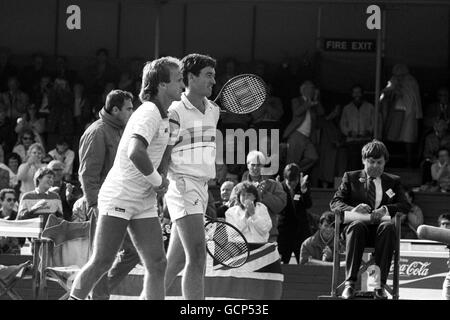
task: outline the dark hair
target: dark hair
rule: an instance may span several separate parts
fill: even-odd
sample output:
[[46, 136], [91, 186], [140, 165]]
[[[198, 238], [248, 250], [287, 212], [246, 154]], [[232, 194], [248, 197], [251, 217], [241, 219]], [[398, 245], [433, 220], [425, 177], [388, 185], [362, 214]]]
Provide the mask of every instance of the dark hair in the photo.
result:
[[6, 194], [10, 193], [14, 194], [14, 196], [16, 195], [15, 190], [10, 188], [5, 188], [0, 190], [0, 201], [4, 201]]
[[288, 181], [292, 181], [296, 179], [299, 179], [300, 175], [300, 169], [298, 165], [294, 163], [291, 163], [287, 165], [286, 166], [283, 173], [284, 179], [286, 179]]
[[389, 153], [384, 143], [376, 139], [374, 139], [371, 141], [364, 145], [361, 152], [363, 160], [371, 157], [372, 158], [377, 159], [383, 157], [386, 161], [386, 163], [389, 159]]
[[97, 56], [101, 53], [104, 53], [108, 58], [109, 54], [109, 53], [107, 49], [103, 48], [99, 48], [96, 52], [96, 56]]
[[444, 146], [441, 146], [436, 152], [436, 156], [438, 156], [441, 151], [447, 151], [447, 154], [450, 155], [450, 153], [449, 149]]
[[[42, 158], [41, 162], [45, 164], [47, 164], [54, 160], [54, 159], [51, 155], [47, 153], [48, 154], [45, 154]], [[44, 160], [46, 160], [47, 158], [48, 162]]]
[[321, 225], [325, 222], [326, 222], [331, 225], [332, 224], [334, 223], [335, 219], [334, 213], [330, 211], [326, 211], [324, 212], [323, 212], [319, 219], [319, 224]]
[[8, 163], [10, 159], [14, 159], [18, 161], [18, 165], [20, 166], [22, 162], [20, 155], [16, 154], [18, 153], [13, 152], [11, 153], [7, 156], [7, 161]]
[[235, 194], [237, 203], [242, 207], [243, 205], [240, 201], [240, 195], [243, 193], [250, 193], [254, 195], [255, 197], [255, 203], [259, 201], [259, 197], [257, 188], [251, 183], [247, 181], [243, 181], [245, 182], [238, 183], [233, 189]]
[[351, 91], [352, 91], [356, 88], [357, 88], [361, 89], [361, 92], [364, 93], [364, 89], [362, 85], [360, 84], [354, 84], [353, 86], [352, 84]]
[[125, 100], [132, 100], [133, 96], [131, 92], [120, 90], [113, 90], [107, 94], [105, 105], [104, 108], [107, 113], [111, 113], [114, 106], [115, 106], [120, 109], [123, 107]]
[[153, 98], [158, 94], [158, 85], [161, 83], [171, 83], [170, 74], [171, 68], [180, 68], [181, 63], [177, 58], [171, 57], [164, 57], [151, 61], [147, 61], [143, 69], [141, 85], [141, 89], [139, 95], [141, 102], [149, 101]]
[[450, 220], [450, 213], [445, 213], [441, 214], [438, 218], [438, 224], [440, 225], [442, 220], [445, 219]]
[[39, 180], [43, 178], [46, 175], [52, 175], [54, 178], [55, 174], [54, 171], [46, 167], [42, 167], [38, 169], [34, 175], [34, 181], [35, 187], [38, 187], [39, 185]]
[[181, 70], [183, 75], [183, 80], [185, 85], [188, 86], [188, 74], [191, 73], [198, 77], [202, 69], [206, 67], [210, 67], [215, 68], [216, 66], [216, 60], [209, 56], [195, 53], [186, 56], [181, 60], [182, 66]]

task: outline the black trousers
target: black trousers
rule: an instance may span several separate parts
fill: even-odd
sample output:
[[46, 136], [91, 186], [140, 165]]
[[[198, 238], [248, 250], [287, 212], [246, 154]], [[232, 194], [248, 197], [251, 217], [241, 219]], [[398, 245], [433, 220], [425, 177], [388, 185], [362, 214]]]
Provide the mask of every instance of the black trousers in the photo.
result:
[[346, 242], [346, 281], [356, 281], [362, 258], [365, 247], [375, 247], [375, 263], [380, 267], [380, 272], [381, 284], [385, 284], [388, 276], [392, 258], [395, 247], [396, 239], [395, 227], [393, 223], [389, 221], [371, 225], [358, 221], [354, 221], [347, 226], [345, 230]]

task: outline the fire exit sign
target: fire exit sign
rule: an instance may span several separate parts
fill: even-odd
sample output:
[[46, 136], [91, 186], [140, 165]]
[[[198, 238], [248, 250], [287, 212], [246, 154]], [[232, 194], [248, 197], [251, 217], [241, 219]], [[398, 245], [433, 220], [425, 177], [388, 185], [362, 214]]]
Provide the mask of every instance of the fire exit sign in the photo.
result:
[[358, 40], [352, 39], [354, 40], [348, 39], [324, 39], [324, 50], [327, 51], [355, 52], [376, 52], [376, 40]]

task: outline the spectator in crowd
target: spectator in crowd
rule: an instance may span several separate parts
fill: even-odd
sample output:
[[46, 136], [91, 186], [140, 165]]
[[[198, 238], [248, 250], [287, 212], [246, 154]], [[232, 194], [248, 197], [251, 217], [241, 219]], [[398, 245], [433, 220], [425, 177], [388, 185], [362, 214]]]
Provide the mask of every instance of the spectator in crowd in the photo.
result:
[[11, 119], [7, 115], [6, 107], [0, 100], [0, 145], [2, 146], [3, 150], [6, 154], [11, 152], [14, 145], [17, 139], [16, 135], [14, 131], [14, 125]]
[[[450, 213], [443, 213], [445, 214], [441, 214], [438, 218], [438, 224], [440, 228], [450, 229]], [[449, 300], [450, 300], [450, 271], [449, 269], [449, 273], [447, 274], [443, 283], [443, 288], [442, 295], [444, 299]], [[448, 268], [450, 269], [450, 255], [447, 264]], [[448, 245], [446, 249], [450, 249], [450, 245]]]
[[341, 297], [345, 299], [352, 299], [355, 294], [355, 283], [357, 278], [365, 245], [375, 245], [375, 263], [380, 268], [381, 288], [375, 289], [375, 299], [386, 299], [387, 297], [384, 287], [386, 283], [395, 246], [396, 237], [394, 224], [390, 221], [381, 221], [386, 214], [392, 217], [398, 212], [407, 213], [410, 209], [410, 205], [407, 200], [399, 177], [384, 172], [384, 167], [389, 158], [388, 150], [383, 143], [377, 140], [373, 140], [364, 146], [361, 153], [364, 170], [345, 172], [341, 184], [330, 202], [331, 211], [338, 211], [342, 213], [346, 211], [369, 215], [372, 223], [368, 224], [360, 220], [356, 220], [348, 224], [344, 230], [346, 242], [346, 278], [345, 287]]
[[319, 228], [314, 235], [309, 237], [301, 243], [300, 258], [300, 264], [305, 265], [320, 265], [333, 266], [334, 238], [334, 215], [331, 211], [326, 211], [320, 216], [319, 223]]
[[362, 86], [358, 85], [354, 85], [352, 88], [352, 101], [344, 107], [340, 121], [340, 127], [341, 131], [345, 137], [345, 142], [347, 150], [347, 171], [357, 170], [361, 168], [360, 153], [363, 146], [373, 137], [374, 129], [374, 106], [364, 99]]
[[10, 187], [10, 179], [9, 170], [5, 169], [0, 166], [0, 189], [6, 188]]
[[102, 94], [99, 102], [97, 103], [100, 105], [104, 105], [106, 101], [107, 96], [116, 86], [114, 82], [109, 82], [107, 83], [106, 83]]
[[[119, 90], [113, 90], [108, 95], [104, 106], [99, 113], [100, 118], [87, 128], [80, 139], [79, 158], [79, 178], [89, 209], [89, 218], [95, 225], [98, 212], [97, 206], [98, 194], [105, 179], [113, 164], [122, 133], [132, 113], [133, 108], [131, 102], [133, 97], [131, 93]], [[109, 277], [106, 275], [100, 279], [93, 291], [91, 299], [98, 300], [109, 299], [109, 287], [108, 282], [118, 283], [116, 279], [123, 279], [128, 273], [140, 260], [136, 250], [133, 245], [128, 232], [124, 239], [120, 256], [120, 260], [116, 260], [111, 271], [116, 276]]]
[[17, 68], [11, 63], [9, 58], [10, 56], [10, 51], [7, 47], [4, 47], [0, 48], [0, 92], [6, 91], [7, 87], [7, 82], [8, 78], [14, 75], [17, 75]]
[[66, 138], [62, 137], [57, 141], [55, 150], [54, 148], [48, 153], [53, 159], [58, 160], [64, 164], [63, 178], [67, 181], [69, 181], [72, 179], [74, 159], [75, 159], [75, 154], [73, 150], [69, 149], [69, 145]]
[[1, 204], [0, 213], [0, 219], [13, 220], [15, 220], [17, 216], [17, 211], [15, 211], [16, 197], [16, 195], [14, 189], [6, 188], [4, 188], [0, 190], [0, 200]]
[[449, 92], [448, 87], [442, 87], [438, 89], [437, 96], [437, 101], [427, 106], [427, 107], [424, 111], [424, 119], [423, 124], [425, 133], [432, 131], [434, 125], [437, 120], [443, 120], [448, 123], [450, 120]]
[[26, 161], [27, 155], [28, 152], [30, 147], [35, 143], [39, 143], [36, 139], [36, 138], [33, 131], [29, 129], [23, 129], [22, 132], [19, 136], [18, 142], [14, 147], [12, 151], [20, 156], [22, 162]]
[[431, 167], [431, 172], [432, 178], [438, 185], [441, 192], [450, 192], [450, 178], [449, 149], [445, 148], [446, 147], [442, 147], [438, 149], [437, 156], [437, 160]]
[[259, 193], [256, 187], [251, 182], [242, 182], [235, 186], [236, 203], [225, 212], [226, 221], [237, 227], [243, 234], [246, 239], [249, 243], [256, 243], [267, 242], [269, 238], [269, 232], [272, 227], [272, 221], [269, 215], [267, 207], [259, 201]]
[[17, 178], [21, 183], [20, 190], [21, 194], [32, 191], [35, 187], [34, 180], [34, 175], [38, 170], [39, 168], [47, 166], [42, 162], [42, 158], [45, 153], [44, 149], [39, 143], [35, 143], [30, 146], [27, 153], [27, 157], [24, 163], [21, 164], [18, 169]]
[[386, 96], [387, 100], [383, 108], [383, 122], [385, 125], [384, 136], [387, 141], [398, 143], [405, 144], [407, 166], [413, 167], [414, 145], [417, 141], [418, 135], [418, 119], [422, 119], [422, 112], [421, 99], [419, 90], [419, 86], [415, 78], [410, 74], [407, 66], [402, 64], [398, 64], [393, 67], [392, 76], [386, 88], [383, 89], [381, 100]]
[[438, 226], [442, 228], [450, 229], [450, 213], [442, 213], [438, 218]]
[[61, 199], [63, 211], [63, 218], [68, 221], [72, 221], [72, 208], [75, 202], [80, 195], [81, 192], [75, 188], [75, 186], [68, 182], [64, 181], [64, 172], [65, 164], [58, 160], [52, 160], [47, 166], [47, 168], [51, 169], [54, 173], [53, 185], [50, 191], [57, 193]]
[[266, 83], [267, 89], [267, 97], [263, 105], [259, 108], [251, 113], [252, 122], [251, 122], [253, 127], [257, 129], [280, 129], [281, 125], [280, 120], [284, 113], [284, 109], [280, 98], [273, 95], [273, 87], [271, 83]]
[[35, 218], [41, 215], [44, 217], [44, 225], [45, 225], [50, 214], [54, 214], [58, 217], [62, 217], [62, 204], [58, 194], [57, 194], [48, 190], [53, 186], [54, 172], [47, 168], [41, 167], [34, 173], [34, 181], [35, 189], [31, 191], [24, 193], [21, 198], [19, 205], [17, 220], [21, 220]]
[[48, 153], [44, 155], [41, 161], [43, 163], [46, 165], [47, 165], [52, 161], [55, 159], [50, 155]]
[[10, 76], [7, 83], [8, 88], [6, 92], [0, 93], [0, 104], [3, 104], [6, 108], [6, 113], [9, 119], [14, 122], [26, 112], [26, 105], [28, 101], [28, 95], [24, 92], [20, 90], [20, 84], [17, 76]]
[[133, 92], [135, 88], [135, 86], [133, 78], [130, 72], [129, 71], [125, 71], [121, 73], [119, 81], [117, 87], [119, 88], [118, 89], [126, 91]]
[[60, 55], [56, 57], [55, 63], [56, 67], [54, 75], [55, 80], [57, 78], [67, 79], [67, 80], [71, 85], [73, 83], [76, 78], [76, 73], [75, 71], [70, 69], [68, 65], [68, 62], [67, 57]]
[[301, 172], [308, 173], [318, 159], [317, 151], [314, 145], [316, 142], [316, 127], [317, 117], [323, 115], [324, 111], [322, 106], [318, 99], [319, 92], [311, 81], [305, 81], [300, 87], [300, 96], [292, 99], [292, 110], [293, 118], [284, 131], [283, 138], [287, 140], [288, 145], [287, 154], [287, 163], [296, 163], [299, 167]]
[[9, 187], [15, 189], [17, 196], [20, 192], [19, 191], [19, 182], [17, 178], [18, 170], [19, 167], [21, 163], [21, 159], [20, 156], [15, 153], [12, 153], [7, 156], [6, 160], [6, 164], [2, 163], [0, 163], [0, 168], [4, 169], [9, 171], [9, 176], [10, 180]]
[[73, 86], [74, 101], [73, 108], [73, 113], [75, 120], [75, 130], [77, 134], [84, 131], [84, 127], [90, 117], [91, 109], [91, 104], [88, 98], [85, 88], [84, 84], [80, 82], [76, 82]]
[[104, 90], [105, 86], [108, 82], [113, 82], [113, 83], [117, 81], [117, 71], [115, 67], [110, 63], [109, 58], [109, 54], [108, 50], [104, 48], [101, 48], [96, 51], [96, 60], [95, 64], [89, 67], [87, 77], [87, 83], [88, 91], [92, 92], [93, 95], [101, 95]]
[[[15, 220], [17, 217], [16, 204], [17, 206], [15, 191], [12, 189], [6, 188], [0, 190], [0, 219]], [[20, 254], [20, 247], [25, 243], [25, 238], [5, 237], [0, 237], [0, 254]]]
[[450, 134], [447, 129], [448, 129], [448, 123], [444, 120], [440, 119], [435, 122], [433, 127], [434, 131], [426, 136], [424, 145], [424, 149], [422, 167], [422, 172], [423, 174], [422, 179], [422, 183], [426, 184], [432, 181], [431, 170], [431, 165], [437, 161], [436, 156], [439, 148], [446, 148], [450, 150]]
[[69, 83], [66, 79], [58, 78], [55, 79], [53, 87], [49, 94], [49, 108], [50, 112], [47, 121], [47, 130], [48, 134], [47, 139], [47, 145], [50, 147], [54, 147], [61, 136], [73, 136], [75, 125], [73, 113], [73, 105], [74, 99], [70, 89]]
[[216, 205], [216, 217], [219, 218], [225, 218], [225, 212], [227, 211], [230, 206], [230, 197], [235, 184], [233, 181], [227, 181], [223, 182], [220, 188], [220, 200]]
[[[287, 201], [287, 197], [280, 183], [261, 174], [262, 167], [267, 164], [266, 156], [261, 152], [253, 149], [247, 156], [247, 162], [248, 174], [244, 174], [241, 181], [247, 181], [252, 183], [257, 188], [259, 201], [267, 207], [272, 221], [272, 227], [270, 231], [269, 242], [276, 242], [278, 235], [278, 214], [285, 208]], [[235, 204], [236, 198], [236, 191], [234, 188], [230, 197], [233, 205]]]
[[15, 132], [20, 136], [25, 130], [32, 131], [35, 138], [35, 141], [39, 143], [45, 147], [44, 140], [43, 136], [45, 132], [45, 121], [46, 123], [45, 117], [40, 114], [37, 109], [36, 105], [33, 103], [27, 103], [26, 112], [22, 117], [18, 118], [16, 123]]
[[308, 175], [304, 176], [296, 164], [292, 163], [286, 166], [283, 173], [284, 177], [282, 186], [287, 196], [287, 206], [279, 213], [278, 224], [278, 249], [283, 263], [288, 264], [293, 252], [298, 264], [300, 261], [300, 247], [303, 241], [311, 235], [311, 232], [306, 209], [312, 207], [312, 202], [309, 190], [307, 185]]
[[43, 115], [48, 116], [49, 112], [50, 112], [49, 107], [49, 94], [52, 89], [53, 85], [53, 83], [50, 75], [46, 74], [45, 74], [41, 77], [39, 85], [33, 92], [32, 98], [35, 104], [38, 109], [38, 112], [42, 114]]
[[419, 225], [423, 224], [424, 220], [422, 211], [420, 207], [414, 203], [414, 198], [415, 198], [413, 190], [405, 190], [405, 196], [407, 200], [411, 207], [411, 208], [407, 214], [402, 214], [401, 219], [402, 224], [401, 225], [401, 238], [406, 239], [418, 239], [417, 233], [417, 229]]
[[28, 93], [33, 92], [39, 85], [40, 80], [42, 76], [49, 73], [47, 69], [44, 64], [44, 57], [38, 53], [34, 53], [32, 56], [32, 64], [24, 68], [23, 73], [21, 78], [24, 85], [25, 85], [24, 90]]
[[341, 105], [324, 104], [324, 115], [318, 118], [318, 126], [320, 138], [318, 141], [318, 157], [319, 155], [318, 165], [314, 166], [311, 175], [313, 185], [317, 185], [317, 180], [318, 178], [319, 185], [324, 188], [333, 188], [334, 181], [335, 177], [340, 176], [345, 171], [346, 159], [341, 159], [345, 153], [341, 147], [344, 142], [344, 138], [339, 129], [339, 121], [341, 113]]

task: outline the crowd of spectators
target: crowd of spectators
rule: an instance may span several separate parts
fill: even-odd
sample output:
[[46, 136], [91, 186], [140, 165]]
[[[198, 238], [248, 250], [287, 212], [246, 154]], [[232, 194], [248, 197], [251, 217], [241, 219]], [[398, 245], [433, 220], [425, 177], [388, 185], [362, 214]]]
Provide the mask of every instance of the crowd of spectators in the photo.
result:
[[[308, 210], [313, 204], [310, 197], [310, 187], [334, 188], [336, 177], [341, 177], [344, 171], [361, 169], [361, 147], [373, 138], [376, 130], [387, 143], [400, 147], [395, 149], [405, 153], [404, 164], [422, 170], [424, 190], [450, 192], [450, 167], [449, 163], [450, 135], [449, 129], [450, 113], [448, 88], [444, 86], [438, 89], [436, 99], [424, 108], [417, 81], [404, 64], [394, 66], [390, 80], [382, 92], [379, 115], [375, 115], [375, 108], [367, 97], [365, 88], [358, 84], [353, 85], [345, 98], [321, 89], [311, 70], [294, 70], [293, 65], [283, 62], [277, 68], [258, 60], [250, 65], [239, 63], [236, 59], [227, 58], [219, 62], [213, 98], [225, 83], [235, 75], [245, 72], [255, 73], [263, 78], [267, 84], [268, 96], [263, 106], [249, 115], [223, 114], [217, 127], [224, 133], [226, 129], [278, 129], [280, 133], [279, 173], [269, 177], [261, 175], [261, 167], [269, 161], [262, 152], [246, 150], [246, 164], [227, 163], [217, 165], [217, 176], [209, 185], [220, 189], [219, 197], [210, 192], [209, 212], [220, 218], [232, 217], [230, 208], [239, 219], [267, 213], [271, 220], [263, 222], [264, 235], [256, 236], [258, 240], [278, 241], [283, 261], [288, 262], [292, 253], [300, 261], [300, 248], [303, 241], [331, 222], [325, 217], [316, 226]], [[77, 177], [79, 140], [86, 128], [96, 120], [109, 92], [115, 88], [133, 93], [133, 107], [138, 107], [143, 59], [131, 59], [126, 68], [120, 68], [110, 59], [107, 49], [100, 49], [96, 52], [94, 64], [78, 71], [71, 67], [68, 59], [61, 55], [53, 59], [34, 53], [31, 65], [20, 67], [13, 64], [9, 50], [0, 49], [0, 185], [2, 206], [0, 213], [6, 219], [22, 218], [49, 207], [68, 221], [87, 221], [87, 200], [82, 191]], [[412, 238], [423, 217], [420, 208], [403, 217], [403, 234]], [[252, 195], [253, 189], [248, 184], [256, 188], [257, 193], [251, 201], [236, 199], [236, 190]], [[163, 221], [165, 235], [170, 236], [170, 223], [166, 217]], [[374, 116], [378, 117], [378, 128], [375, 128]], [[271, 138], [270, 133], [266, 139], [269, 146]], [[415, 194], [408, 192], [412, 202]], [[415, 149], [421, 150], [419, 157]]]

